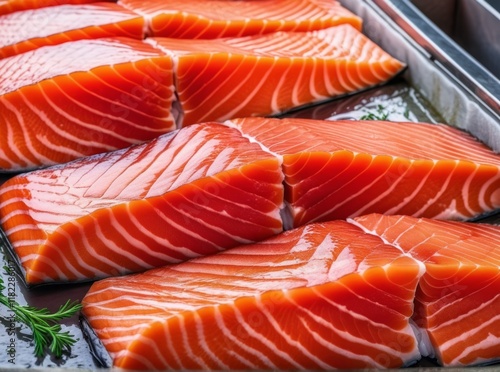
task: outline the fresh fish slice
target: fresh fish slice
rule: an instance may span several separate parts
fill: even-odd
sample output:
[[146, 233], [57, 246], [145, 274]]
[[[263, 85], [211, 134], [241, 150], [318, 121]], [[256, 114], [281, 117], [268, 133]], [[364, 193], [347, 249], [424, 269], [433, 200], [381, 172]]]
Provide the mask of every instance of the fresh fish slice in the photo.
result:
[[[179, 162], [195, 162], [191, 151], [199, 145], [208, 148], [195, 154], [197, 160], [208, 156], [211, 171], [234, 172], [229, 153], [245, 150], [249, 141], [251, 153], [268, 163], [256, 167], [254, 158], [249, 158], [247, 181], [262, 192], [261, 196], [235, 193], [233, 201], [245, 200], [229, 211], [222, 206], [215, 208], [212, 215], [195, 220], [201, 225], [208, 220], [220, 221], [219, 231], [230, 241], [222, 244], [218, 235], [204, 237], [203, 241], [196, 240], [200, 227], [188, 218], [174, 223], [196, 242], [200, 255], [214, 252], [216, 247], [222, 249], [263, 238], [285, 229], [301, 226], [311, 221], [341, 219], [369, 213], [403, 213], [440, 218], [463, 219], [499, 208], [500, 188], [499, 156], [459, 130], [443, 125], [364, 121], [327, 121], [299, 119], [242, 118], [216, 125], [213, 130], [232, 130], [219, 159], [210, 155], [213, 142], [208, 135], [192, 139], [190, 126], [180, 129], [176, 137], [176, 148], [186, 149], [175, 156]], [[120, 226], [144, 226], [137, 222], [157, 213], [144, 201], [143, 184], [135, 182], [138, 174], [126, 172], [135, 163], [141, 175], [151, 181], [159, 177], [154, 168], [140, 168], [156, 160], [156, 153], [141, 149], [141, 158], [122, 158], [122, 151], [103, 158], [82, 159], [71, 164], [15, 177], [0, 188], [0, 214], [2, 226], [22, 262], [36, 258], [39, 265], [43, 266], [44, 255], [61, 254], [60, 260], [78, 261], [78, 256], [99, 255], [97, 246], [85, 241], [85, 236], [101, 236], [100, 217], [110, 221], [108, 203], [118, 203], [112, 209]], [[170, 191], [168, 198], [188, 198], [202, 204], [207, 198], [205, 191], [192, 185], [191, 171], [180, 167], [167, 170], [176, 177], [175, 186], [183, 189], [182, 193], [173, 190], [173, 186], [159, 187], [160, 193]], [[52, 265], [50, 275], [28, 274], [28, 282], [79, 280], [122, 273], [114, 268], [94, 269], [96, 263], [72, 273], [57, 273], [57, 264]], [[124, 254], [134, 258], [148, 253], [149, 237], [125, 238], [122, 230], [113, 237], [99, 237], [96, 244], [107, 239], [102, 248], [120, 246]], [[66, 174], [79, 174], [85, 171], [85, 187], [99, 190], [111, 182], [127, 191], [116, 188], [101, 201], [104, 194], [91, 192], [81, 186], [77, 177], [66, 178]], [[144, 263], [137, 259], [137, 266], [124, 267], [124, 273], [166, 263], [166, 259]], [[184, 250], [182, 243], [168, 248], [178, 251], [175, 262], [196, 255]], [[58, 251], [46, 242], [47, 235], [57, 237]], [[51, 220], [54, 215], [79, 221], [74, 228], [70, 220]], [[35, 221], [17, 220], [19, 216], [36, 215]], [[134, 213], [141, 214], [141, 220], [128, 212], [129, 204], [134, 205]], [[75, 208], [76, 199], [79, 205], [91, 205], [97, 209]], [[254, 219], [255, 225], [246, 225], [245, 230], [233, 221], [245, 224]], [[208, 187], [218, 194], [219, 184], [215, 182]], [[257, 217], [248, 212], [248, 205], [256, 209]], [[83, 232], [79, 224], [95, 230]], [[151, 192], [158, 193], [156, 183], [151, 185]], [[17, 249], [29, 245], [31, 252]], [[33, 249], [44, 253], [32, 257]], [[247, 238], [240, 238], [240, 230], [245, 231]], [[45, 188], [58, 191], [45, 193]], [[194, 212], [185, 212], [195, 219]], [[193, 125], [199, 128], [209, 123]], [[102, 163], [114, 165], [108, 169]], [[244, 159], [237, 163], [243, 167]], [[123, 204], [125, 192], [127, 204]], [[267, 181], [257, 182], [260, 177]], [[196, 176], [205, 177], [202, 172]]]
[[371, 234], [379, 236], [385, 241], [399, 248], [425, 264], [427, 270], [420, 281], [416, 295], [414, 320], [430, 341], [430, 351], [443, 366], [468, 366], [494, 362], [500, 359], [500, 227], [493, 225], [465, 223], [414, 218], [407, 216], [368, 215], [355, 218], [355, 223]]
[[0, 15], [11, 13], [17, 11], [47, 7], [65, 4], [82, 4], [98, 2], [113, 1], [111, 0], [0, 0]]
[[75, 40], [120, 36], [140, 39], [144, 39], [144, 19], [137, 14], [114, 3], [97, 3], [80, 5], [70, 4], [20, 11], [0, 16], [0, 59], [48, 45], [57, 45], [68, 41]]
[[148, 21], [149, 36], [155, 36], [194, 39], [198, 38], [207, 39], [256, 35], [279, 31], [309, 31], [326, 28], [342, 24], [349, 24], [361, 31], [362, 22], [361, 18], [352, 13], [335, 0], [262, 0], [258, 1], [192, 0], [151, 0], [147, 1], [137, 0], [119, 0], [120, 4], [145, 17]]
[[351, 25], [342, 25], [322, 30], [303, 33], [279, 32], [261, 36], [207, 40], [182, 40], [170, 38], [154, 38], [149, 41], [173, 57], [176, 68], [176, 86], [179, 103], [183, 116], [179, 120], [180, 126], [207, 121], [221, 121], [237, 117], [270, 115], [279, 113], [299, 106], [358, 91], [387, 81], [401, 71], [404, 65], [386, 53]]
[[146, 144], [80, 159], [70, 163], [15, 176], [2, 185], [0, 192], [1, 223], [24, 270], [26, 282], [30, 284], [58, 281], [81, 281], [139, 271], [209, 254], [242, 244], [261, 240], [282, 231], [280, 212], [283, 201], [283, 180], [279, 159], [261, 150], [258, 144], [251, 143], [234, 129], [218, 124], [204, 123], [162, 136]]
[[83, 314], [111, 356], [115, 367], [133, 370], [298, 370], [378, 368], [401, 367], [420, 359], [416, 339], [409, 323], [413, 308], [414, 292], [419, 278], [423, 273], [423, 265], [376, 237], [363, 233], [361, 229], [344, 221], [333, 221], [292, 230], [262, 242], [232, 249], [215, 255], [126, 277], [107, 279], [93, 284], [83, 301]]
[[401, 214], [441, 219], [463, 220], [500, 208], [500, 156], [464, 132], [450, 126], [421, 123], [402, 123], [382, 121], [324, 121], [308, 119], [243, 118], [228, 121], [227, 125], [236, 127], [246, 136], [282, 158], [285, 178], [285, 193], [292, 217], [291, 226], [300, 226], [312, 221], [340, 219], [371, 213]]
[[19, 171], [69, 161], [79, 157], [126, 147], [132, 144], [151, 139], [176, 128], [171, 106], [175, 100], [173, 82], [172, 61], [150, 45], [142, 41], [125, 38], [102, 39], [73, 41], [54, 46], [49, 46], [0, 60], [0, 171]]

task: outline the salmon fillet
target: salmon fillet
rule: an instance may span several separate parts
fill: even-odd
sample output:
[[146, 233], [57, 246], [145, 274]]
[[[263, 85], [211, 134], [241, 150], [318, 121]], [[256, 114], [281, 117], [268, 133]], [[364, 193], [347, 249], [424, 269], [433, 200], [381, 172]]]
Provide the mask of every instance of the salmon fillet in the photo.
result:
[[211, 40], [148, 39], [144, 42], [121, 37], [71, 41], [58, 45], [44, 47], [0, 60], [0, 113], [0, 132], [8, 134], [0, 139], [0, 171], [22, 171], [68, 161], [84, 156], [125, 147], [151, 139], [180, 127], [205, 122], [222, 121], [236, 117], [275, 114], [303, 105], [358, 91], [387, 81], [404, 67], [402, 63], [388, 55], [350, 25], [344, 25], [309, 33], [277, 33], [245, 38], [230, 38]]
[[400, 72], [404, 67], [403, 63], [390, 56], [351, 25], [342, 25], [322, 30], [303, 33], [278, 32], [266, 35], [210, 40], [182, 40], [170, 38], [153, 38], [148, 40], [155, 46], [172, 56], [176, 70], [176, 88], [181, 114], [178, 125], [182, 126], [207, 121], [221, 121], [237, 117], [270, 115], [280, 113], [303, 105], [354, 92], [386, 82]]
[[227, 248], [264, 239], [283, 231], [279, 213], [283, 202], [282, 176], [279, 160], [239, 135], [236, 130], [217, 124], [205, 123], [160, 137], [147, 144], [109, 153], [104, 153], [70, 163], [13, 177], [2, 185], [0, 193], [1, 223], [25, 272], [26, 282], [30, 284], [54, 281], [81, 281], [139, 271], [185, 260], [192, 257], [208, 255]]
[[414, 321], [423, 331], [430, 341], [429, 353], [445, 366], [468, 366], [494, 362], [500, 360], [500, 226], [412, 218], [408, 216], [392, 216], [370, 215], [355, 218], [354, 222], [367, 232], [380, 237], [386, 242], [397, 247], [425, 265], [425, 273], [420, 280], [416, 293]]
[[0, 15], [28, 9], [35, 9], [65, 4], [83, 4], [97, 2], [113, 1], [111, 0], [0, 0]]
[[0, 60], [0, 145], [0, 169], [11, 171], [26, 170], [57, 163], [62, 163], [84, 156], [125, 147], [154, 138], [161, 134], [176, 129], [171, 107], [175, 100], [173, 84], [172, 60], [142, 41], [125, 38], [107, 39], [81, 40], [38, 49]]
[[97, 3], [78, 5], [72, 4], [55, 6], [19, 11], [0, 16], [0, 59], [48, 45], [55, 45], [74, 40], [119, 36], [143, 39], [144, 35], [144, 18], [114, 3]]
[[111, 356], [114, 367], [135, 370], [210, 370], [256, 370], [267, 369], [280, 370], [401, 367], [420, 358], [415, 337], [409, 323], [416, 285], [424, 266], [373, 236], [363, 233], [361, 229], [340, 220], [294, 229], [259, 243], [236, 248], [211, 256], [126, 277], [107, 279], [93, 284], [83, 301], [83, 314]]
[[[314, 220], [337, 220], [369, 213], [409, 213], [446, 219], [465, 219], [500, 207], [500, 157], [464, 133], [445, 125], [363, 121], [338, 122], [298, 119], [245, 118], [221, 124], [207, 123], [188, 126], [160, 139], [130, 148], [16, 176], [0, 186], [0, 222], [26, 272], [27, 282], [87, 280], [145, 269], [259, 240], [293, 227], [298, 227]], [[101, 259], [115, 254], [118, 250], [123, 257], [118, 265]], [[152, 219], [159, 220], [158, 224], [147, 222]]]
[[282, 157], [285, 180], [285, 195], [291, 214], [291, 225], [297, 227], [312, 221], [340, 219], [371, 213], [400, 214], [441, 219], [464, 220], [500, 208], [500, 156], [474, 138], [459, 130], [449, 126], [423, 123], [399, 123], [383, 121], [326, 121], [307, 119], [281, 119], [243, 118], [230, 121], [226, 124], [239, 128], [243, 135], [260, 144], [266, 149]]
[[279, 31], [311, 31], [343, 24], [349, 24], [361, 31], [362, 20], [342, 6], [336, 0], [261, 0], [257, 1], [195, 0], [171, 0], [167, 2], [160, 0], [143, 1], [139, 0], [119, 0], [120, 4], [142, 15], [148, 22], [148, 36], [155, 36], [194, 39], [209, 39], [225, 37], [236, 37], [262, 34]]

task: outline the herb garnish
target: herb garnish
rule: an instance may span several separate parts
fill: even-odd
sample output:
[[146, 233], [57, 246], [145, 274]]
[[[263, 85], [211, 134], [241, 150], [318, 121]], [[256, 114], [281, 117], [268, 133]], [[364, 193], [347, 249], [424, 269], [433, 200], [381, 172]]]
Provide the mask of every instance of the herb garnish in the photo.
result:
[[[394, 113], [396, 113], [396, 111], [391, 111], [393, 112], [388, 111], [383, 105], [379, 104], [378, 104], [375, 112], [368, 112], [364, 115], [360, 117], [360, 120], [375, 120], [384, 121], [388, 120], [389, 116]], [[404, 117], [409, 120], [410, 118], [410, 113], [408, 108], [406, 108], [403, 114]]]
[[30, 306], [23, 306], [19, 304], [3, 294], [5, 287], [3, 279], [0, 277], [0, 303], [6, 306], [12, 310], [17, 320], [27, 325], [32, 330], [35, 349], [34, 354], [38, 357], [43, 356], [48, 348], [54, 356], [60, 358], [64, 350], [68, 350], [77, 340], [68, 332], [62, 332], [62, 327], [58, 322], [63, 319], [71, 317], [81, 310], [80, 303], [68, 301], [63, 305], [54, 313], [50, 313], [47, 308], [38, 308]]

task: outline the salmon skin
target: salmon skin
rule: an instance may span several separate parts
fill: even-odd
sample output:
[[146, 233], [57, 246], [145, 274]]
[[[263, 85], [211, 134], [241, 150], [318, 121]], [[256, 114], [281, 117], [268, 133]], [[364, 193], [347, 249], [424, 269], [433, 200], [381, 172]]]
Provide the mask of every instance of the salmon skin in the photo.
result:
[[204, 123], [158, 138], [147, 144], [113, 152], [97, 155], [67, 164], [33, 172], [12, 178], [2, 185], [1, 197], [3, 229], [9, 238], [25, 272], [27, 284], [55, 281], [80, 281], [135, 272], [209, 254], [242, 244], [261, 240], [282, 231], [280, 212], [283, 201], [283, 180], [279, 160], [241, 136], [237, 130], [217, 124]]
[[457, 129], [443, 124], [411, 123], [398, 123], [383, 121], [327, 121], [307, 119], [280, 119], [244, 118], [230, 121], [228, 125], [235, 126], [246, 136], [282, 158], [285, 181], [286, 200], [291, 212], [291, 226], [297, 227], [310, 222], [346, 218], [371, 213], [400, 214], [439, 219], [464, 220], [500, 208], [500, 156], [472, 137]]
[[178, 128], [203, 122], [222, 121], [238, 117], [277, 114], [297, 107], [361, 90], [387, 81], [401, 71], [404, 65], [384, 52], [350, 25], [344, 25], [308, 33], [276, 33], [259, 36], [211, 40], [147, 39], [143, 42], [120, 38], [70, 41], [59, 45], [44, 47], [0, 60], [0, 133], [8, 133], [0, 138], [0, 171], [23, 171], [69, 161], [79, 157], [126, 147], [132, 144], [146, 141]]
[[415, 312], [412, 318], [421, 329], [425, 339], [430, 341], [422, 349], [422, 353], [434, 356], [441, 365], [449, 367], [460, 367], [493, 363], [500, 361], [500, 227], [495, 225], [465, 223], [414, 218], [407, 216], [368, 215], [355, 218], [354, 222], [367, 232], [380, 237], [386, 242], [399, 248], [424, 264], [427, 269], [419, 282], [415, 300]]
[[114, 3], [96, 3], [79, 5], [72, 4], [55, 6], [19, 11], [0, 16], [0, 59], [48, 45], [54, 45], [73, 40], [90, 39], [119, 36], [140, 39], [144, 39], [144, 18]]
[[301, 106], [354, 92], [386, 82], [403, 70], [404, 64], [388, 54], [350, 25], [343, 25], [321, 30], [302, 33], [278, 32], [266, 35], [210, 40], [182, 40], [170, 38], [149, 38], [151, 43], [173, 57], [177, 79], [176, 85], [181, 115], [178, 125], [182, 126], [207, 121], [222, 121], [236, 117], [273, 115]]
[[399, 367], [413, 363], [420, 358], [417, 343], [409, 322], [417, 283], [424, 266], [381, 240], [344, 221], [333, 221], [294, 229], [262, 242], [232, 249], [215, 255], [126, 277], [107, 279], [93, 284], [83, 301], [83, 314], [111, 356], [114, 367], [135, 370], [298, 370], [378, 368]]
[[[160, 139], [127, 149], [15, 176], [0, 187], [0, 222], [25, 270], [27, 283], [32, 285], [44, 282], [79, 281], [143, 270], [259, 240], [293, 227], [298, 227], [310, 222], [343, 219], [370, 213], [405, 213], [443, 219], [466, 219], [472, 215], [500, 208], [500, 157], [466, 134], [445, 125], [365, 121], [328, 121], [297, 119], [244, 118], [223, 124], [207, 123], [188, 126]], [[122, 258], [109, 261], [118, 254]]]
[[16, 11], [20, 11], [30, 9], [35, 9], [65, 4], [84, 4], [98, 2], [113, 1], [111, 0], [0, 0], [0, 15], [11, 13]]
[[193, 0], [170, 0], [166, 2], [161, 0], [146, 1], [138, 0], [119, 0], [120, 4], [142, 15], [148, 22], [148, 36], [154, 36], [193, 39], [210, 39], [226, 37], [236, 37], [256, 35], [279, 31], [309, 31], [321, 29], [343, 24], [349, 24], [361, 31], [362, 22], [361, 18], [352, 13], [335, 0], [261, 0], [257, 1]]
[[0, 60], [0, 169], [7, 171], [21, 171], [69, 161], [79, 157], [126, 147], [132, 144], [149, 140], [176, 128], [171, 106], [175, 101], [173, 82], [172, 60], [143, 41], [126, 38], [104, 39], [82, 40], [45, 47]]

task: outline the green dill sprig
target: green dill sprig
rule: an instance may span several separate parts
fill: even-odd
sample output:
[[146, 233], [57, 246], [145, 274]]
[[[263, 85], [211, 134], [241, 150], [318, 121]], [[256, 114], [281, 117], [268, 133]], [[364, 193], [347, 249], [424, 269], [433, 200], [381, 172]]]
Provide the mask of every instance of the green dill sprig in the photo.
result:
[[48, 348], [52, 354], [58, 358], [62, 356], [63, 351], [68, 350], [74, 345], [77, 340], [68, 332], [62, 332], [62, 327], [58, 322], [63, 319], [71, 317], [81, 310], [81, 304], [69, 300], [59, 308], [56, 312], [52, 313], [46, 308], [38, 308], [30, 306], [23, 306], [14, 301], [3, 294], [5, 287], [3, 279], [0, 277], [0, 303], [11, 309], [15, 316], [16, 320], [21, 322], [28, 326], [32, 331], [35, 348], [34, 354], [38, 357], [44, 356]]
[[[367, 112], [367, 113], [360, 117], [360, 120], [375, 120], [384, 121], [388, 120], [389, 116], [394, 113], [395, 113], [395, 111], [389, 112], [383, 105], [379, 104], [376, 108], [375, 112], [371, 111]], [[408, 108], [406, 108], [403, 114], [404, 117], [409, 120], [410, 118], [410, 113]]]

